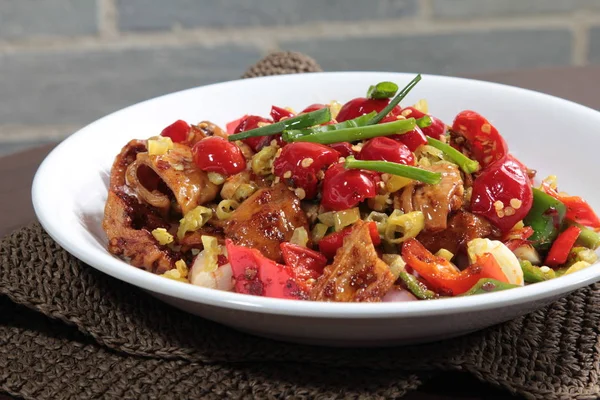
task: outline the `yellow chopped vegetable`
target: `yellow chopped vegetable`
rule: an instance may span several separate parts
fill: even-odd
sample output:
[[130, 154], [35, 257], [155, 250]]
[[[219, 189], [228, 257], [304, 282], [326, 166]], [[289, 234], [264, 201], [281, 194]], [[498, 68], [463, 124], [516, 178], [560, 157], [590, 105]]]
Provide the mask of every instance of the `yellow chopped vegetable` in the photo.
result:
[[366, 217], [368, 218], [364, 219], [368, 222], [371, 221], [375, 222], [377, 226], [378, 231], [381, 235], [385, 233], [385, 229], [387, 225], [388, 215], [384, 213], [373, 211]]
[[434, 255], [441, 257], [449, 261], [451, 261], [454, 256], [454, 254], [446, 249], [442, 248]]
[[336, 119], [342, 107], [342, 104], [335, 100], [329, 103], [329, 107], [332, 119]]
[[389, 177], [385, 183], [386, 187], [386, 190], [391, 193], [395, 192], [399, 190], [412, 183], [413, 181], [411, 179], [395, 175], [388, 175]]
[[336, 232], [341, 230], [346, 227], [356, 222], [360, 219], [360, 213], [358, 207], [340, 211], [334, 213], [333, 217], [334, 223], [334, 229]]
[[311, 235], [312, 235], [312, 239], [314, 243], [318, 243], [326, 234], [329, 227], [326, 225], [321, 223], [317, 223], [313, 228]]
[[250, 171], [244, 171], [234, 175], [227, 178], [221, 190], [220, 194], [223, 199], [234, 199], [234, 196], [238, 188], [243, 184], [250, 182]]
[[[552, 189], [557, 190], [557, 176], [555, 175], [551, 175], [542, 180], [542, 184], [545, 184], [551, 187]], [[541, 184], [539, 188], [542, 189], [542, 185]]]
[[154, 138], [147, 141], [148, 155], [163, 155], [165, 154], [174, 147], [173, 143], [170, 137], [159, 136]]
[[405, 271], [406, 263], [400, 255], [396, 254], [383, 254], [382, 259], [389, 267], [391, 272], [394, 276], [397, 279], [402, 271]]
[[174, 241], [174, 237], [164, 228], [156, 228], [151, 232], [154, 238], [158, 241], [160, 245], [167, 245], [173, 242]]
[[308, 233], [304, 227], [299, 227], [294, 230], [294, 231], [292, 236], [290, 240], [290, 243], [295, 244], [299, 246], [306, 247], [308, 242]]
[[467, 252], [471, 263], [475, 263], [478, 258], [488, 253], [493, 256], [507, 278], [509, 283], [522, 286], [524, 285], [524, 277], [522, 268], [515, 254], [501, 242], [484, 238], [475, 238], [467, 243]]
[[239, 207], [239, 203], [234, 200], [222, 200], [217, 206], [216, 213], [218, 220], [225, 220], [230, 218], [234, 210]]
[[198, 206], [190, 211], [180, 220], [180, 224], [178, 229], [177, 234], [178, 239], [182, 239], [185, 235], [186, 232], [198, 230], [200, 228], [211, 218], [213, 213], [211, 209], [206, 207]]
[[368, 205], [370, 209], [381, 212], [385, 210], [388, 206], [388, 202], [390, 198], [390, 193], [386, 193], [381, 195], [377, 195], [373, 198], [368, 199]]
[[426, 99], [420, 99], [418, 102], [413, 105], [414, 108], [422, 112], [423, 113], [427, 114], [429, 111], [428, 107], [428, 103]]
[[206, 235], [202, 235], [201, 240], [204, 248], [203, 252], [204, 256], [204, 264], [202, 270], [206, 272], [215, 272], [218, 268], [218, 257], [220, 253], [218, 242], [217, 238], [210, 236]]
[[161, 275], [166, 278], [182, 282], [188, 283], [187, 279], [189, 270], [186, 263], [182, 260], [178, 260], [175, 264], [176, 268], [171, 270], [167, 271]]
[[323, 224], [324, 224], [329, 227], [333, 227], [335, 223], [334, 216], [334, 212], [326, 212], [318, 215], [318, 220]]
[[257, 185], [253, 182], [248, 182], [250, 183], [244, 183], [240, 185], [237, 189], [234, 194], [233, 199], [239, 203], [243, 202], [243, 201], [249, 197], [258, 189]]
[[277, 152], [277, 148], [273, 146], [266, 146], [257, 153], [252, 157], [251, 165], [253, 172], [257, 175], [262, 176], [266, 176], [272, 174], [272, 169], [273, 161]]
[[224, 183], [225, 181], [225, 176], [222, 175], [216, 172], [208, 172], [207, 175], [210, 182], [216, 185], [220, 185]]
[[564, 275], [570, 274], [584, 269], [590, 266], [591, 266], [591, 264], [585, 261], [577, 261], [565, 271]]
[[[401, 243], [407, 240], [407, 239], [416, 237], [424, 227], [425, 218], [423, 212], [419, 211], [415, 211], [405, 214], [404, 214], [399, 210], [395, 210], [388, 219], [384, 234], [384, 240], [390, 243]], [[397, 237], [398, 232], [402, 234], [400, 237]]]

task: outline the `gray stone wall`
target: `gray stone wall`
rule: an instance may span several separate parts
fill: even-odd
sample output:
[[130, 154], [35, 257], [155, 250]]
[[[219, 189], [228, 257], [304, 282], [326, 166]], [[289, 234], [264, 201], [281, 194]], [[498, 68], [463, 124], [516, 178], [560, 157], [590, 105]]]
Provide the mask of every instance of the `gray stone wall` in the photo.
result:
[[600, 63], [600, 0], [123, 0], [0, 0], [0, 155], [40, 143], [59, 140], [93, 120], [127, 105], [158, 95], [190, 87], [236, 78], [251, 64], [270, 51], [278, 49], [303, 51], [311, 55], [327, 70], [375, 70], [406, 71], [457, 75], [511, 69]]

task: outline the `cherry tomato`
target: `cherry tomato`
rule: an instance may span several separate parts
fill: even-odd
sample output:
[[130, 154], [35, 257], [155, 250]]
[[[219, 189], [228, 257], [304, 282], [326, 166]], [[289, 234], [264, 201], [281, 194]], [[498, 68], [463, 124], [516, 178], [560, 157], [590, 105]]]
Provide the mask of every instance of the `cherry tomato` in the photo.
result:
[[314, 111], [320, 110], [320, 109], [328, 107], [327, 105], [319, 103], [315, 103], [310, 105], [300, 112], [300, 114], [307, 113]]
[[327, 146], [321, 144], [304, 142], [297, 142], [286, 145], [282, 150], [281, 153], [275, 160], [273, 164], [275, 175], [286, 182], [290, 186], [304, 189], [306, 199], [311, 199], [315, 197], [317, 193], [318, 179], [317, 174], [324, 169], [338, 160], [340, 156], [337, 151]]
[[353, 152], [352, 145], [348, 142], [337, 142], [339, 143], [334, 143], [327, 145], [331, 148], [335, 150], [343, 157], [347, 157], [351, 155], [354, 155], [354, 150]]
[[[234, 131], [234, 134], [250, 130], [257, 128], [259, 123], [271, 123], [274, 121], [258, 116], [254, 115], [250, 115], [244, 117]], [[261, 136], [259, 137], [250, 137], [241, 141], [247, 144], [253, 151], [257, 152], [264, 147], [268, 145], [274, 137], [272, 136]]]
[[[350, 234], [355, 227], [351, 226], [341, 230], [341, 231], [332, 233], [322, 238], [319, 242], [319, 249], [323, 255], [329, 259], [333, 258], [340, 247], [342, 247], [344, 238]], [[377, 246], [382, 242], [375, 222], [369, 222], [369, 232], [374, 246]]]
[[358, 159], [363, 160], [379, 160], [392, 162], [407, 165], [415, 165], [415, 160], [414, 155], [410, 149], [405, 144], [386, 137], [376, 137], [366, 142], [357, 156]]
[[414, 269], [430, 286], [440, 293], [446, 295], [458, 295], [467, 291], [471, 288], [482, 278], [489, 278], [508, 283], [508, 279], [495, 259], [491, 254], [487, 253], [478, 258], [477, 262], [467, 267], [465, 270], [459, 271], [445, 258], [436, 256], [431, 253], [416, 239], [410, 239], [403, 243], [402, 252], [402, 257], [406, 261], [407, 265]]
[[234, 245], [230, 239], [226, 239], [226, 246], [235, 284], [234, 288], [236, 292], [241, 293], [268, 297], [290, 299], [300, 299], [308, 297], [298, 285], [296, 277], [293, 270], [288, 266], [279, 264], [265, 257], [259, 250], [242, 246]]
[[[351, 100], [343, 105], [338, 114], [336, 120], [340, 122], [356, 118], [360, 116], [368, 114], [374, 111], [378, 113], [384, 109], [389, 104], [390, 100], [388, 99], [369, 99], [362, 97]], [[391, 110], [390, 115], [398, 115], [401, 111], [401, 107], [397, 106]]]
[[284, 118], [288, 118], [294, 116], [294, 114], [290, 111], [284, 108], [283, 108], [273, 105], [271, 109], [270, 114], [274, 122], [279, 122], [280, 120]]
[[216, 172], [226, 176], [236, 174], [246, 169], [246, 161], [239, 147], [223, 138], [214, 136], [203, 139], [195, 144], [192, 149], [192, 153], [195, 164], [202, 170], [208, 172]]
[[373, 198], [377, 195], [376, 181], [373, 174], [356, 169], [345, 169], [343, 164], [337, 164], [327, 169], [323, 183], [321, 206], [329, 210], [338, 211], [354, 207], [367, 198]]
[[508, 232], [513, 226], [527, 215], [533, 204], [533, 195], [527, 172], [510, 155], [495, 162], [487, 167], [473, 182], [471, 201], [471, 212], [485, 217], [489, 220], [504, 233]]
[[459, 133], [464, 136], [474, 157], [484, 168], [498, 160], [503, 159], [508, 153], [508, 146], [495, 127], [489, 123], [489, 121], [479, 114], [473, 111], [467, 110], [459, 113], [456, 117], [452, 126], [452, 130]]
[[423, 135], [424, 134], [435, 139], [439, 139], [446, 134], [446, 124], [439, 119], [423, 112], [413, 107], [405, 107], [400, 114], [407, 118], [413, 118], [418, 119], [423, 117], [427, 115], [431, 118], [431, 123], [428, 127], [422, 128]]
[[172, 124], [163, 129], [161, 136], [172, 138], [171, 139], [173, 142], [178, 143], [182, 142], [186, 140], [190, 129], [190, 125], [186, 122], [182, 120], [177, 120]]

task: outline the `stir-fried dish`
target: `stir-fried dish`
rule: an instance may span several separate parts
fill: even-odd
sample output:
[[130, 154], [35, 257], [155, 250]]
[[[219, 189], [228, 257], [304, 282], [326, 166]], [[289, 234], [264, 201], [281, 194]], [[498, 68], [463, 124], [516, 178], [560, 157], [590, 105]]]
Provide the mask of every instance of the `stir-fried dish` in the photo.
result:
[[536, 172], [514, 157], [500, 133], [485, 117], [473, 111], [461, 111], [450, 126], [429, 114], [426, 100], [408, 107], [399, 104], [422, 77], [417, 76], [401, 91], [395, 83], [382, 82], [368, 88], [367, 95], [345, 103], [314, 104], [299, 112], [273, 105], [269, 117], [245, 115], [221, 128], [206, 120], [193, 126], [179, 119], [156, 136], [127, 143], [113, 163], [103, 225], [109, 240], [108, 250], [134, 266], [168, 278], [203, 287], [274, 298], [345, 302], [405, 301], [469, 295], [501, 290], [552, 279], [590, 266], [597, 261], [596, 250], [600, 244], [600, 220], [585, 200], [559, 191], [555, 175], [537, 181]]

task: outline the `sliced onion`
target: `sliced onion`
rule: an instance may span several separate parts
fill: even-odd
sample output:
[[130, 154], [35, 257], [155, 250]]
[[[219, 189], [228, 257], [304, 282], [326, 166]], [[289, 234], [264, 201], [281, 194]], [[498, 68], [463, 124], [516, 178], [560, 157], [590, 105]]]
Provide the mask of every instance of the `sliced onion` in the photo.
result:
[[418, 300], [413, 294], [406, 290], [397, 288], [393, 288], [382, 298], [382, 302], [399, 302], [414, 301]]

